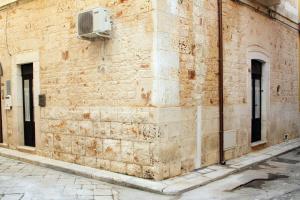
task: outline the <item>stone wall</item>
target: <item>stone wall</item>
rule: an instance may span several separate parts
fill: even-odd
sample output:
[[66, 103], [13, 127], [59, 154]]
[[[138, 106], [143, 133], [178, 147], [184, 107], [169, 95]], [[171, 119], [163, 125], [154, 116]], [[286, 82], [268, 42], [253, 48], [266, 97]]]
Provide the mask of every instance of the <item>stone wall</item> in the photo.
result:
[[[266, 147], [284, 141], [284, 135], [288, 135], [289, 140], [299, 136], [299, 122], [298, 93], [297, 86], [299, 82], [298, 71], [298, 52], [299, 46], [297, 42], [298, 32], [278, 22], [260, 14], [249, 8], [229, 0], [223, 2], [224, 10], [223, 14], [224, 20], [224, 91], [225, 113], [225, 135], [233, 134], [236, 141], [233, 147], [225, 151], [226, 160], [246, 154], [256, 148], [251, 148], [251, 88], [248, 83], [251, 78], [249, 56], [253, 50], [265, 56], [269, 68], [265, 70], [265, 78], [266, 90], [264, 94], [266, 99], [264, 104], [265, 114], [263, 122], [264, 141]], [[164, 102], [164, 105], [172, 109], [172, 105], [176, 105], [182, 108], [188, 108], [195, 117], [195, 123], [188, 124], [195, 132], [193, 138], [197, 140], [189, 145], [195, 145], [194, 159], [194, 167], [205, 166], [219, 162], [219, 146], [218, 91], [218, 42], [217, 1], [185, 1], [179, 2], [165, 0], [159, 2], [159, 9], [164, 13], [158, 13], [158, 19], [162, 19], [158, 27], [159, 48], [172, 53], [173, 68], [169, 67], [164, 73], [171, 75], [174, 87], [167, 88], [174, 93], [174, 98], [172, 102]], [[291, 12], [281, 5], [276, 9], [285, 14]], [[288, 5], [297, 5], [297, 1], [290, 1]]]
[[[2, 64], [4, 68], [4, 76], [2, 80], [2, 87], [13, 75], [11, 71], [12, 57], [24, 52], [38, 52], [40, 69], [39, 80], [41, 93], [46, 95], [47, 100], [45, 108], [38, 108], [41, 117], [39, 134], [36, 150], [38, 154], [52, 158], [146, 178], [160, 178], [155, 169], [155, 159], [154, 150], [160, 133], [156, 109], [150, 107], [153, 74], [152, 69], [153, 27], [153, 10], [151, 1], [117, 1], [111, 0], [95, 1], [91, 0], [81, 1], [66, 0], [62, 1], [45, 1], [39, 0], [31, 1], [21, 0], [0, 11], [0, 55]], [[108, 40], [85, 41], [78, 38], [76, 28], [76, 18], [79, 11], [98, 6], [107, 7], [112, 11], [113, 29], [112, 38]], [[4, 111], [6, 120], [5, 125], [6, 142], [11, 149], [22, 145], [17, 137], [18, 133], [13, 129], [14, 124], [13, 111]]]
[[225, 130], [235, 130], [237, 135], [237, 147], [227, 152], [226, 157], [228, 159], [239, 156], [251, 151], [250, 143], [251, 127], [251, 112], [250, 108], [251, 104], [251, 87], [249, 81], [251, 77], [251, 67], [249, 64], [249, 55], [251, 51], [264, 55], [267, 64], [263, 66], [263, 84], [268, 85], [263, 92], [265, 96], [262, 115], [266, 109], [265, 115], [266, 123], [265, 131], [266, 133], [266, 146], [280, 143], [284, 141], [284, 135], [287, 134], [289, 139], [300, 137], [298, 91], [297, 86], [299, 82], [298, 69], [298, 56], [299, 43], [297, 42], [298, 32], [286, 26], [259, 14], [248, 8], [229, 1], [224, 10], [225, 62], [224, 74], [225, 84]]

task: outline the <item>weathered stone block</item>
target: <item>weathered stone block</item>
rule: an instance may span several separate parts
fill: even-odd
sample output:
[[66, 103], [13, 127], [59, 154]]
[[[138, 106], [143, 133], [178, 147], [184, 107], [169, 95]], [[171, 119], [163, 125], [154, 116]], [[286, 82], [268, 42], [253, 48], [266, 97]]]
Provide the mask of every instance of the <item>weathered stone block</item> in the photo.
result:
[[182, 161], [181, 165], [181, 169], [182, 173], [186, 173], [192, 171], [194, 168], [195, 170], [195, 164], [194, 159], [188, 159], [183, 161]]
[[84, 116], [83, 117], [88, 120], [95, 121], [100, 121], [100, 111], [98, 107], [91, 107], [89, 111], [89, 113], [84, 113]]
[[119, 160], [121, 151], [121, 141], [119, 140], [107, 139], [103, 139], [103, 158], [109, 160]]
[[146, 165], [150, 165], [150, 144], [145, 142], [135, 142], [133, 146], [134, 150], [134, 156], [133, 158], [135, 163], [138, 164]]
[[92, 121], [80, 121], [79, 124], [79, 131], [81, 136], [87, 136], [92, 137], [94, 136], [93, 125]]
[[142, 167], [140, 165], [132, 164], [127, 164], [127, 168], [126, 172], [128, 175], [140, 177], [142, 176]]
[[124, 123], [122, 127], [122, 132], [124, 136], [122, 136], [126, 139], [137, 139], [139, 136], [138, 124], [128, 123]]
[[54, 159], [61, 160], [67, 162], [74, 163], [75, 159], [75, 155], [70, 154], [66, 153], [63, 153], [54, 151]]
[[68, 135], [54, 134], [54, 141], [53, 139], [54, 145], [54, 151], [58, 152], [67, 153], [71, 153], [72, 149], [72, 136]]
[[74, 121], [68, 120], [66, 122], [66, 129], [65, 127], [66, 134], [74, 135], [78, 135], [80, 134], [79, 131], [79, 125], [78, 121]]
[[67, 126], [66, 120], [47, 120], [47, 125], [43, 126], [43, 130], [45, 127], [46, 131], [45, 129], [46, 132], [55, 133], [59, 133], [64, 134], [64, 132], [66, 129], [66, 124]]
[[109, 137], [110, 135], [111, 130], [110, 127], [110, 122], [94, 122], [93, 125], [94, 133], [94, 137], [105, 138]]
[[[96, 159], [97, 153], [97, 146], [98, 146], [96, 138], [86, 137], [86, 153], [85, 155], [89, 157], [93, 157], [93, 155]], [[102, 148], [102, 142], [101, 140], [99, 141], [101, 146], [99, 147]]]
[[110, 170], [110, 162], [112, 161], [108, 160], [105, 160], [97, 158], [97, 167], [101, 169], [108, 170]]
[[170, 164], [168, 163], [160, 163], [159, 166], [160, 166], [162, 171], [162, 175], [163, 179], [167, 179], [167, 178], [171, 177], [170, 174]]
[[133, 149], [133, 142], [129, 141], [121, 141], [121, 160], [124, 162], [133, 163], [133, 156], [134, 158]]
[[161, 170], [162, 169], [158, 166], [143, 166], [142, 169], [142, 174], [143, 172], [142, 177], [146, 179], [162, 180], [163, 178]]
[[111, 161], [111, 165], [110, 170], [114, 172], [121, 173], [125, 174], [126, 172], [126, 163], [114, 161]]
[[45, 134], [41, 134], [41, 149], [45, 150], [46, 149], [50, 151], [53, 151], [54, 143], [54, 138], [52, 133], [43, 133]]
[[84, 157], [84, 159], [85, 165], [90, 167], [97, 168], [97, 158], [95, 157]]
[[61, 120], [62, 119], [66, 119], [70, 116], [68, 116], [69, 112], [68, 108], [64, 107], [50, 107], [46, 108], [44, 113], [45, 117], [45, 119], [55, 119], [53, 120], [57, 119]]
[[118, 120], [117, 116], [118, 116], [117, 110], [115, 109], [104, 109], [104, 108], [100, 110], [101, 120], [103, 122], [117, 122]]
[[167, 143], [160, 143], [158, 147], [156, 148], [159, 148], [159, 160], [162, 162], [167, 163], [173, 161], [175, 161], [181, 159], [180, 156], [180, 145], [175, 142], [171, 142]]
[[139, 128], [139, 135], [141, 139], [149, 141], [152, 141], [158, 137], [159, 137], [159, 130], [158, 126], [157, 126], [153, 124], [140, 124], [138, 128]]
[[181, 162], [179, 159], [178, 161], [174, 161], [170, 163], [170, 177], [174, 177], [180, 175], [181, 173]]
[[110, 131], [110, 136], [117, 139], [121, 139], [122, 137], [122, 123], [116, 122], [111, 122]]
[[76, 136], [72, 136], [72, 140], [71, 138], [72, 143], [71, 148], [72, 146], [72, 154], [83, 155], [87, 154], [86, 153], [86, 137]]
[[85, 165], [85, 157], [81, 155], [77, 155], [79, 154], [75, 155], [75, 161], [73, 161], [77, 164], [81, 165]]

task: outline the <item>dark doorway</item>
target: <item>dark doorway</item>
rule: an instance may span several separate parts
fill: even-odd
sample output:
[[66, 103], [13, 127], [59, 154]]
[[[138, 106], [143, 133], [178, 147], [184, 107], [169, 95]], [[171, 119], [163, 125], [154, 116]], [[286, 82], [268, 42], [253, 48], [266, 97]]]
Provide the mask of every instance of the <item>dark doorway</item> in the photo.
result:
[[261, 114], [262, 108], [261, 110], [262, 94], [262, 63], [256, 60], [252, 60], [252, 65], [251, 69], [252, 75], [252, 132], [251, 143], [256, 142], [261, 140]]
[[22, 80], [23, 100], [23, 108], [24, 128], [24, 142], [25, 146], [30, 146], [35, 147], [35, 129], [34, 114], [33, 93], [33, 63], [29, 64], [21, 65], [22, 75]]

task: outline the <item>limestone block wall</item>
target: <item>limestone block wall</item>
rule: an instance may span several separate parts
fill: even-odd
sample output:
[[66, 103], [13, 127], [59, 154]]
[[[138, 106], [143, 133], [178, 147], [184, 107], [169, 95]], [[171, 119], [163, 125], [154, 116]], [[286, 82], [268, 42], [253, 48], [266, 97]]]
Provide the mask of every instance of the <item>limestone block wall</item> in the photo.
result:
[[[289, 139], [300, 137], [298, 91], [297, 86], [299, 82], [298, 69], [298, 54], [299, 44], [297, 40], [298, 32], [267, 17], [260, 15], [252, 10], [229, 1], [224, 8], [225, 64], [224, 72], [225, 84], [225, 130], [236, 130], [237, 138], [237, 147], [226, 152], [226, 158], [228, 159], [239, 156], [251, 151], [250, 143], [251, 127], [251, 86], [249, 82], [251, 75], [251, 66], [249, 60], [252, 51], [262, 55], [262, 61], [266, 62], [263, 67], [263, 85], [266, 85], [263, 92], [262, 106], [263, 122], [263, 131], [266, 135], [266, 146], [277, 144], [284, 141], [284, 135], [287, 134]], [[293, 1], [293, 5], [297, 5], [297, 1]]]
[[[267, 146], [283, 142], [285, 133], [291, 139], [299, 136], [299, 130], [298, 93], [297, 86], [299, 81], [298, 72], [298, 51], [299, 45], [297, 41], [298, 33], [294, 30], [233, 1], [223, 1], [224, 11], [224, 58], [225, 122], [225, 134], [233, 134], [236, 142], [233, 147], [225, 151], [226, 159], [234, 158], [245, 154], [253, 150], [251, 146], [251, 85], [249, 81], [251, 77], [251, 67], [249, 63], [251, 55], [255, 52], [264, 57], [266, 64], [264, 71], [265, 75], [263, 80], [266, 88], [263, 95], [266, 100], [263, 107], [264, 116], [263, 123], [264, 141]], [[189, 108], [190, 112], [195, 114], [195, 123], [189, 126], [193, 126], [195, 142], [189, 145], [195, 145], [194, 167], [205, 166], [219, 162], [219, 152], [218, 85], [218, 44], [217, 1], [185, 1], [179, 2], [165, 0], [159, 2], [159, 10], [165, 11], [161, 14], [163, 34], [158, 32], [158, 37], [163, 38], [159, 47], [172, 53], [174, 68], [167, 71], [174, 80], [174, 85], [180, 85], [169, 89], [175, 96], [176, 102], [165, 103], [166, 106], [177, 105], [183, 108]], [[276, 9], [285, 14], [290, 13], [289, 17], [294, 15], [292, 10], [281, 5]], [[297, 1], [290, 1], [289, 5], [297, 5]], [[178, 69], [177, 74], [172, 73]]]
[[[168, 42], [169, 38], [168, 31], [172, 31], [172, 26], [166, 27], [168, 17], [160, 5], [164, 1], [120, 1], [110, 0], [96, 1], [92, 0], [78, 1], [65, 0], [61, 1], [44, 1], [40, 0], [28, 1], [19, 0], [16, 4], [12, 4], [0, 11], [0, 54], [1, 62], [4, 67], [4, 75], [2, 79], [2, 100], [5, 94], [6, 80], [11, 80], [14, 75], [14, 57], [32, 52], [36, 53], [39, 58], [39, 76], [33, 77], [40, 80], [40, 93], [46, 95], [46, 108], [35, 108], [39, 115], [39, 127], [36, 131], [36, 153], [43, 156], [65, 161], [145, 178], [156, 179], [169, 178], [194, 169], [195, 150], [195, 126], [196, 110], [192, 107], [179, 107], [179, 53]], [[112, 39], [108, 40], [85, 41], [77, 38], [76, 32], [76, 16], [79, 11], [98, 6], [106, 7], [111, 10], [113, 23]], [[16, 149], [23, 145], [18, 138], [22, 134], [16, 125], [20, 123], [15, 115], [16, 107], [11, 110], [3, 111], [5, 142], [9, 148]]]
[[[37, 132], [36, 150], [37, 154], [52, 158], [122, 173], [145, 178], [161, 179], [160, 169], [157, 165], [160, 159], [154, 150], [158, 148], [160, 133], [160, 125], [157, 119], [157, 109], [151, 106], [153, 74], [152, 65], [153, 37], [153, 10], [151, 1], [119, 1], [109, 0], [97, 1], [93, 0], [77, 1], [70, 0], [56, 1], [44, 1], [40, 0], [28, 1], [19, 0], [16, 4], [12, 4], [0, 11], [0, 56], [1, 62], [4, 67], [4, 75], [1, 80], [2, 86], [2, 100], [5, 94], [6, 80], [12, 80], [12, 58], [25, 52], [38, 52], [40, 70], [39, 77], [33, 77], [40, 80], [39, 91], [47, 96], [46, 108], [36, 108], [40, 115], [40, 128]], [[93, 8], [98, 6], [106, 7], [111, 10], [113, 23], [112, 39], [108, 40], [85, 41], [77, 38], [76, 23], [77, 13], [83, 10]], [[14, 107], [12, 111], [3, 111], [5, 142], [11, 148], [15, 149], [22, 145], [17, 137], [19, 133], [13, 127], [19, 122], [14, 120]]]

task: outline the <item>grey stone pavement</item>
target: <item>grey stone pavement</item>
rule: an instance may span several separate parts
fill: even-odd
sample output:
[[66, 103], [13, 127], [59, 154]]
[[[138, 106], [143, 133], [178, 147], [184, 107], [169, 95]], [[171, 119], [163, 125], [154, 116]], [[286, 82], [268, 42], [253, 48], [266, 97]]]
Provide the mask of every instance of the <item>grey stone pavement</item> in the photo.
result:
[[207, 200], [215, 199], [230, 200], [296, 200], [300, 200], [300, 148], [271, 159], [246, 170], [223, 179], [212, 183], [181, 195], [180, 199], [196, 200], [200, 199]]
[[0, 200], [55, 200], [96, 200], [139, 199], [162, 199], [169, 199], [169, 197], [136, 190], [128, 188], [117, 186], [94, 180], [45, 168], [1, 157], [0, 158]]
[[300, 148], [288, 153], [278, 156], [251, 168], [223, 179], [198, 188], [177, 196], [166, 196], [109, 184], [102, 182], [41, 167], [1, 157], [0, 158], [0, 199], [3, 200], [44, 200], [53, 199], [62, 200], [77, 199], [126, 200], [163, 200], [167, 199], [194, 200], [209, 200], [213, 199], [238, 200], [250, 199], [291, 200], [300, 200]]

